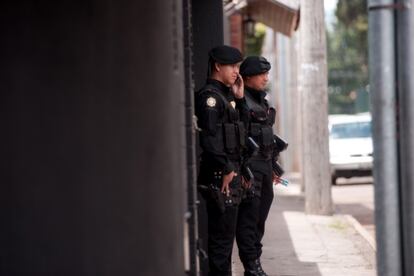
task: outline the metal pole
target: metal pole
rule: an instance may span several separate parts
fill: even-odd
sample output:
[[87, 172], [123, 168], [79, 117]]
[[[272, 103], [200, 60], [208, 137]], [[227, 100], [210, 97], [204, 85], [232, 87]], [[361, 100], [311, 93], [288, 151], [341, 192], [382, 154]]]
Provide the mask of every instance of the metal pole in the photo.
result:
[[376, 7], [393, 4], [393, 0], [370, 0], [368, 4], [369, 12], [369, 58], [371, 107], [373, 122], [374, 160], [375, 200], [375, 211], [377, 250], [378, 276], [393, 275], [401, 275], [401, 248], [399, 208], [398, 163], [397, 145], [396, 140], [397, 135], [396, 116], [395, 54], [394, 31], [394, 10]]
[[413, 8], [414, 4], [412, 0], [399, 0], [397, 4], [397, 38], [398, 70], [399, 123], [400, 174], [401, 196], [402, 230], [403, 249], [404, 275], [414, 275], [414, 214], [413, 210], [414, 202], [414, 174], [414, 108], [414, 80], [412, 76], [414, 67], [414, 55], [413, 51], [414, 43], [414, 23], [413, 19], [414, 13]]

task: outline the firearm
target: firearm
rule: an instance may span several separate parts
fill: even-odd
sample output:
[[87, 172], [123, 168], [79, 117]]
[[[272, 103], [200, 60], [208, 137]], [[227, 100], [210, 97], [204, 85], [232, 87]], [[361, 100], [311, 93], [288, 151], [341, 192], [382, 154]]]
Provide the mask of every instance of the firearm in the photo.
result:
[[259, 146], [254, 140], [252, 137], [248, 137], [247, 140], [247, 154], [248, 158], [250, 158], [257, 155], [258, 152], [260, 147]]
[[284, 170], [283, 169], [277, 161], [277, 158], [280, 153], [281, 152], [287, 149], [288, 145], [288, 143], [280, 137], [278, 135], [274, 135], [273, 144], [274, 142], [274, 157], [272, 163], [272, 167], [275, 174], [280, 177], [281, 176], [284, 174]]
[[246, 181], [250, 182], [250, 188], [246, 189], [245, 190], [245, 197], [248, 198], [252, 198], [254, 195], [254, 189], [253, 185], [254, 181], [254, 176], [249, 166], [249, 162], [251, 157], [256, 156], [260, 148], [258, 144], [256, 143], [252, 137], [248, 137], [246, 145], [247, 145], [247, 149], [244, 160], [243, 159], [242, 170], [242, 174]]
[[245, 178], [248, 181], [254, 182], [254, 176], [249, 167], [249, 162], [252, 157], [257, 155], [258, 152], [260, 148], [258, 144], [256, 143], [252, 137], [248, 137], [247, 140], [246, 147], [247, 145], [247, 151], [246, 151], [242, 165], [242, 174]]
[[276, 148], [276, 150], [278, 153], [278, 154], [283, 151], [287, 149], [288, 145], [288, 143], [280, 137], [278, 135], [274, 135], [274, 144]]
[[226, 198], [225, 200], [226, 195], [225, 195], [221, 192], [220, 188], [213, 184], [209, 184], [208, 186], [206, 185], [198, 185], [199, 190], [201, 194], [210, 199], [215, 203], [219, 210], [224, 214], [225, 210]]

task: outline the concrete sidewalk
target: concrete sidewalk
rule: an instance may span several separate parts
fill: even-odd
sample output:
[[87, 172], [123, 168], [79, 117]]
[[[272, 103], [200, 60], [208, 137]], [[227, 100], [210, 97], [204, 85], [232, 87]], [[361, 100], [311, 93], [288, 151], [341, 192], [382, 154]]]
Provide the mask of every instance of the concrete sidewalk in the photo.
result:
[[[304, 200], [300, 193], [300, 186], [293, 182], [287, 187], [279, 185], [275, 187], [275, 198], [267, 222], [262, 259], [262, 265], [268, 276], [290, 276], [294, 275], [301, 276], [343, 276], [376, 275], [375, 252], [372, 246], [355, 226], [355, 221], [344, 215], [325, 216], [305, 215], [304, 210]], [[233, 275], [242, 276], [244, 271], [238, 257], [237, 245], [233, 253]]]

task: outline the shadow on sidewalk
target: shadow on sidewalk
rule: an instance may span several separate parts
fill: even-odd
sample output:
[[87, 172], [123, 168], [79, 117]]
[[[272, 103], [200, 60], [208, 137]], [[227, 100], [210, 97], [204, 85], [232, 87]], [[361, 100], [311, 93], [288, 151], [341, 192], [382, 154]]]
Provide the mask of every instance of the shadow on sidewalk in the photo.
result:
[[336, 213], [345, 214], [349, 214], [353, 216], [361, 225], [373, 225], [374, 223], [374, 211], [371, 209], [367, 207], [362, 204], [350, 203], [351, 204], [345, 203], [341, 203], [339, 204], [335, 204], [336, 212]]

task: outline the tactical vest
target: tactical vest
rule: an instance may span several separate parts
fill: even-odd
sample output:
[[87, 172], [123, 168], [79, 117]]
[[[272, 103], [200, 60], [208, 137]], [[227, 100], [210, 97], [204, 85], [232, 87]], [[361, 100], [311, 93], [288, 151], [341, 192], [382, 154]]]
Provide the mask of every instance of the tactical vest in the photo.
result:
[[248, 128], [248, 136], [252, 137], [260, 147], [260, 152], [262, 156], [269, 157], [273, 148], [274, 141], [273, 140], [273, 131], [272, 127], [275, 122], [275, 118], [276, 112], [274, 108], [265, 108], [258, 103], [247, 93], [245, 93], [246, 103], [249, 108], [250, 116], [250, 122]]
[[229, 158], [235, 160], [239, 160], [241, 152], [245, 146], [246, 138], [246, 132], [244, 124], [240, 121], [239, 116], [239, 112], [235, 109], [224, 95], [213, 86], [207, 85], [199, 94], [207, 92], [211, 92], [219, 98], [221, 99], [224, 105], [224, 112], [223, 116], [222, 121], [216, 124], [216, 142], [221, 145], [220, 147], [225, 151]]

